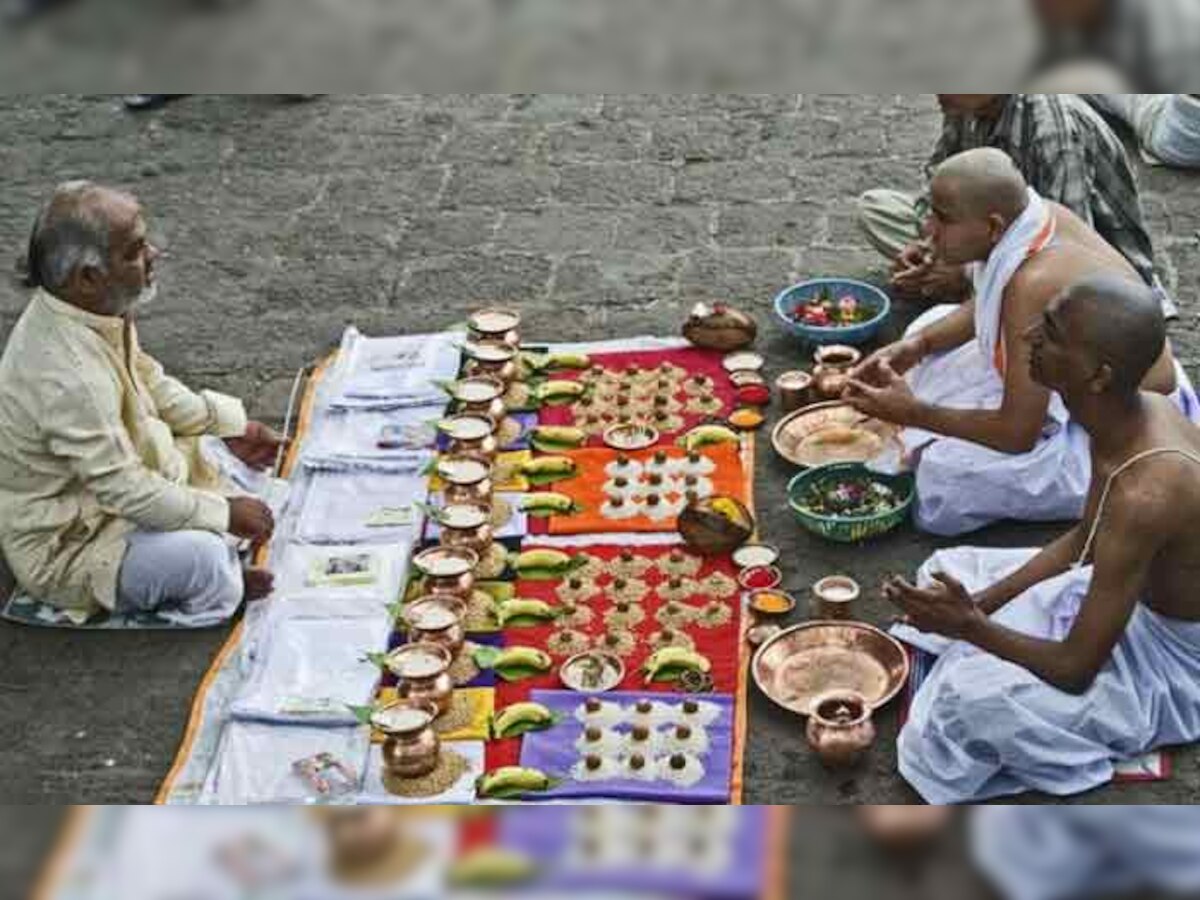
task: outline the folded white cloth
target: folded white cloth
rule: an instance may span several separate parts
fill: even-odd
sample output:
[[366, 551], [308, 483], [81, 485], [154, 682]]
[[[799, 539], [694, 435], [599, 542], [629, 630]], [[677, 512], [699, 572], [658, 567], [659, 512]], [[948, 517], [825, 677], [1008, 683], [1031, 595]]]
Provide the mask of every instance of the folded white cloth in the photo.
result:
[[250, 674], [231, 704], [230, 715], [237, 719], [326, 726], [349, 726], [358, 723], [349, 706], [368, 705], [381, 675], [378, 666], [364, 658], [366, 654], [385, 650], [392, 623], [385, 611], [375, 616], [339, 617], [305, 615], [284, 602], [275, 604], [257, 631]]
[[333, 373], [333, 390], [330, 406], [336, 408], [402, 407], [445, 404], [448, 397], [435, 382], [455, 379], [460, 367], [463, 332], [453, 332], [380, 338], [367, 338], [351, 327], [344, 335], [337, 366]]
[[431, 457], [426, 457], [392, 462], [367, 462], [331, 464], [305, 463], [306, 481], [300, 503], [295, 536], [297, 540], [308, 543], [358, 543], [371, 544], [410, 541], [419, 534], [425, 518], [418, 505], [428, 498], [428, 477], [424, 472]]
[[976, 336], [983, 358], [994, 366], [1003, 333], [1002, 317], [1005, 291], [1012, 277], [1027, 260], [1053, 241], [1056, 229], [1053, 209], [1030, 187], [1027, 208], [1010, 226], [984, 263], [972, 263], [971, 270], [975, 291], [975, 314]]

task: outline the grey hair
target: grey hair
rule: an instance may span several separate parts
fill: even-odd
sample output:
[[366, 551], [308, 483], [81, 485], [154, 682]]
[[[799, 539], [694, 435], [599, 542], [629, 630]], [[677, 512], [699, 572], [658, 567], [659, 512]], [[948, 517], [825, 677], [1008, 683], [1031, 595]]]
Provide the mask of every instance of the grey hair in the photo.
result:
[[41, 287], [53, 292], [63, 289], [77, 269], [91, 267], [107, 273], [111, 242], [108, 219], [95, 201], [104, 189], [89, 181], [77, 180], [60, 184], [36, 220], [30, 240], [28, 255], [28, 279], [30, 286]]

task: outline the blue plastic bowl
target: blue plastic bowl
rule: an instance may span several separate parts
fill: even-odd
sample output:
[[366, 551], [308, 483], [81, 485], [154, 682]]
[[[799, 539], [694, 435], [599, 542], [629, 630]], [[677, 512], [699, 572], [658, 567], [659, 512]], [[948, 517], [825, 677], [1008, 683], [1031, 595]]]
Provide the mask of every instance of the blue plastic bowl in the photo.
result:
[[[785, 289], [775, 299], [776, 314], [786, 329], [797, 337], [816, 345], [840, 344], [855, 345], [866, 343], [874, 338], [887, 320], [891, 310], [891, 302], [887, 294], [871, 284], [851, 279], [827, 278], [806, 281]], [[793, 319], [792, 314], [800, 307], [815, 299], [824, 291], [836, 300], [852, 295], [861, 305], [872, 309], [875, 313], [871, 319], [856, 325], [841, 327], [820, 327], [806, 325]]]

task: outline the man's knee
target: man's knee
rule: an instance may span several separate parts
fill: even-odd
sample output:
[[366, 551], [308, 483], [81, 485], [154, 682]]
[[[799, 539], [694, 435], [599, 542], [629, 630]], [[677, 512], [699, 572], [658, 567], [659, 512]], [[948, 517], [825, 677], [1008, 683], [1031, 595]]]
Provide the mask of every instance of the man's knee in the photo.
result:
[[197, 532], [189, 536], [193, 541], [194, 566], [190, 596], [182, 601], [186, 607], [193, 607], [197, 604], [210, 608], [234, 605], [241, 599], [243, 592], [242, 572], [235, 551], [222, 536], [206, 532]]

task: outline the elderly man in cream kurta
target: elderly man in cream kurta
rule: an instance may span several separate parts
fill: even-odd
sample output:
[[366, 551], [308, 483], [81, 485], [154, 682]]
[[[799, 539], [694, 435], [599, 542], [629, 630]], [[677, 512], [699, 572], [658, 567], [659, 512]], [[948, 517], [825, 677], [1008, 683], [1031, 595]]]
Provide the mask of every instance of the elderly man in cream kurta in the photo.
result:
[[222, 496], [215, 472], [198, 453], [200, 436], [228, 438], [231, 449], [248, 464], [263, 465], [274, 456], [279, 440], [268, 428], [248, 421], [240, 400], [211, 392], [196, 393], [170, 377], [139, 346], [132, 313], [155, 293], [153, 266], [159, 252], [147, 241], [144, 218], [134, 197], [85, 182], [62, 185], [39, 217], [30, 243], [29, 272], [37, 291], [11, 334], [0, 363], [0, 546], [21, 587], [30, 595], [79, 617], [102, 610], [130, 613], [153, 612], [186, 624], [207, 624], [231, 616], [244, 597], [263, 596], [271, 588], [269, 573], [242, 569], [228, 535], [257, 542], [268, 539], [274, 526], [270, 510], [255, 498]]

